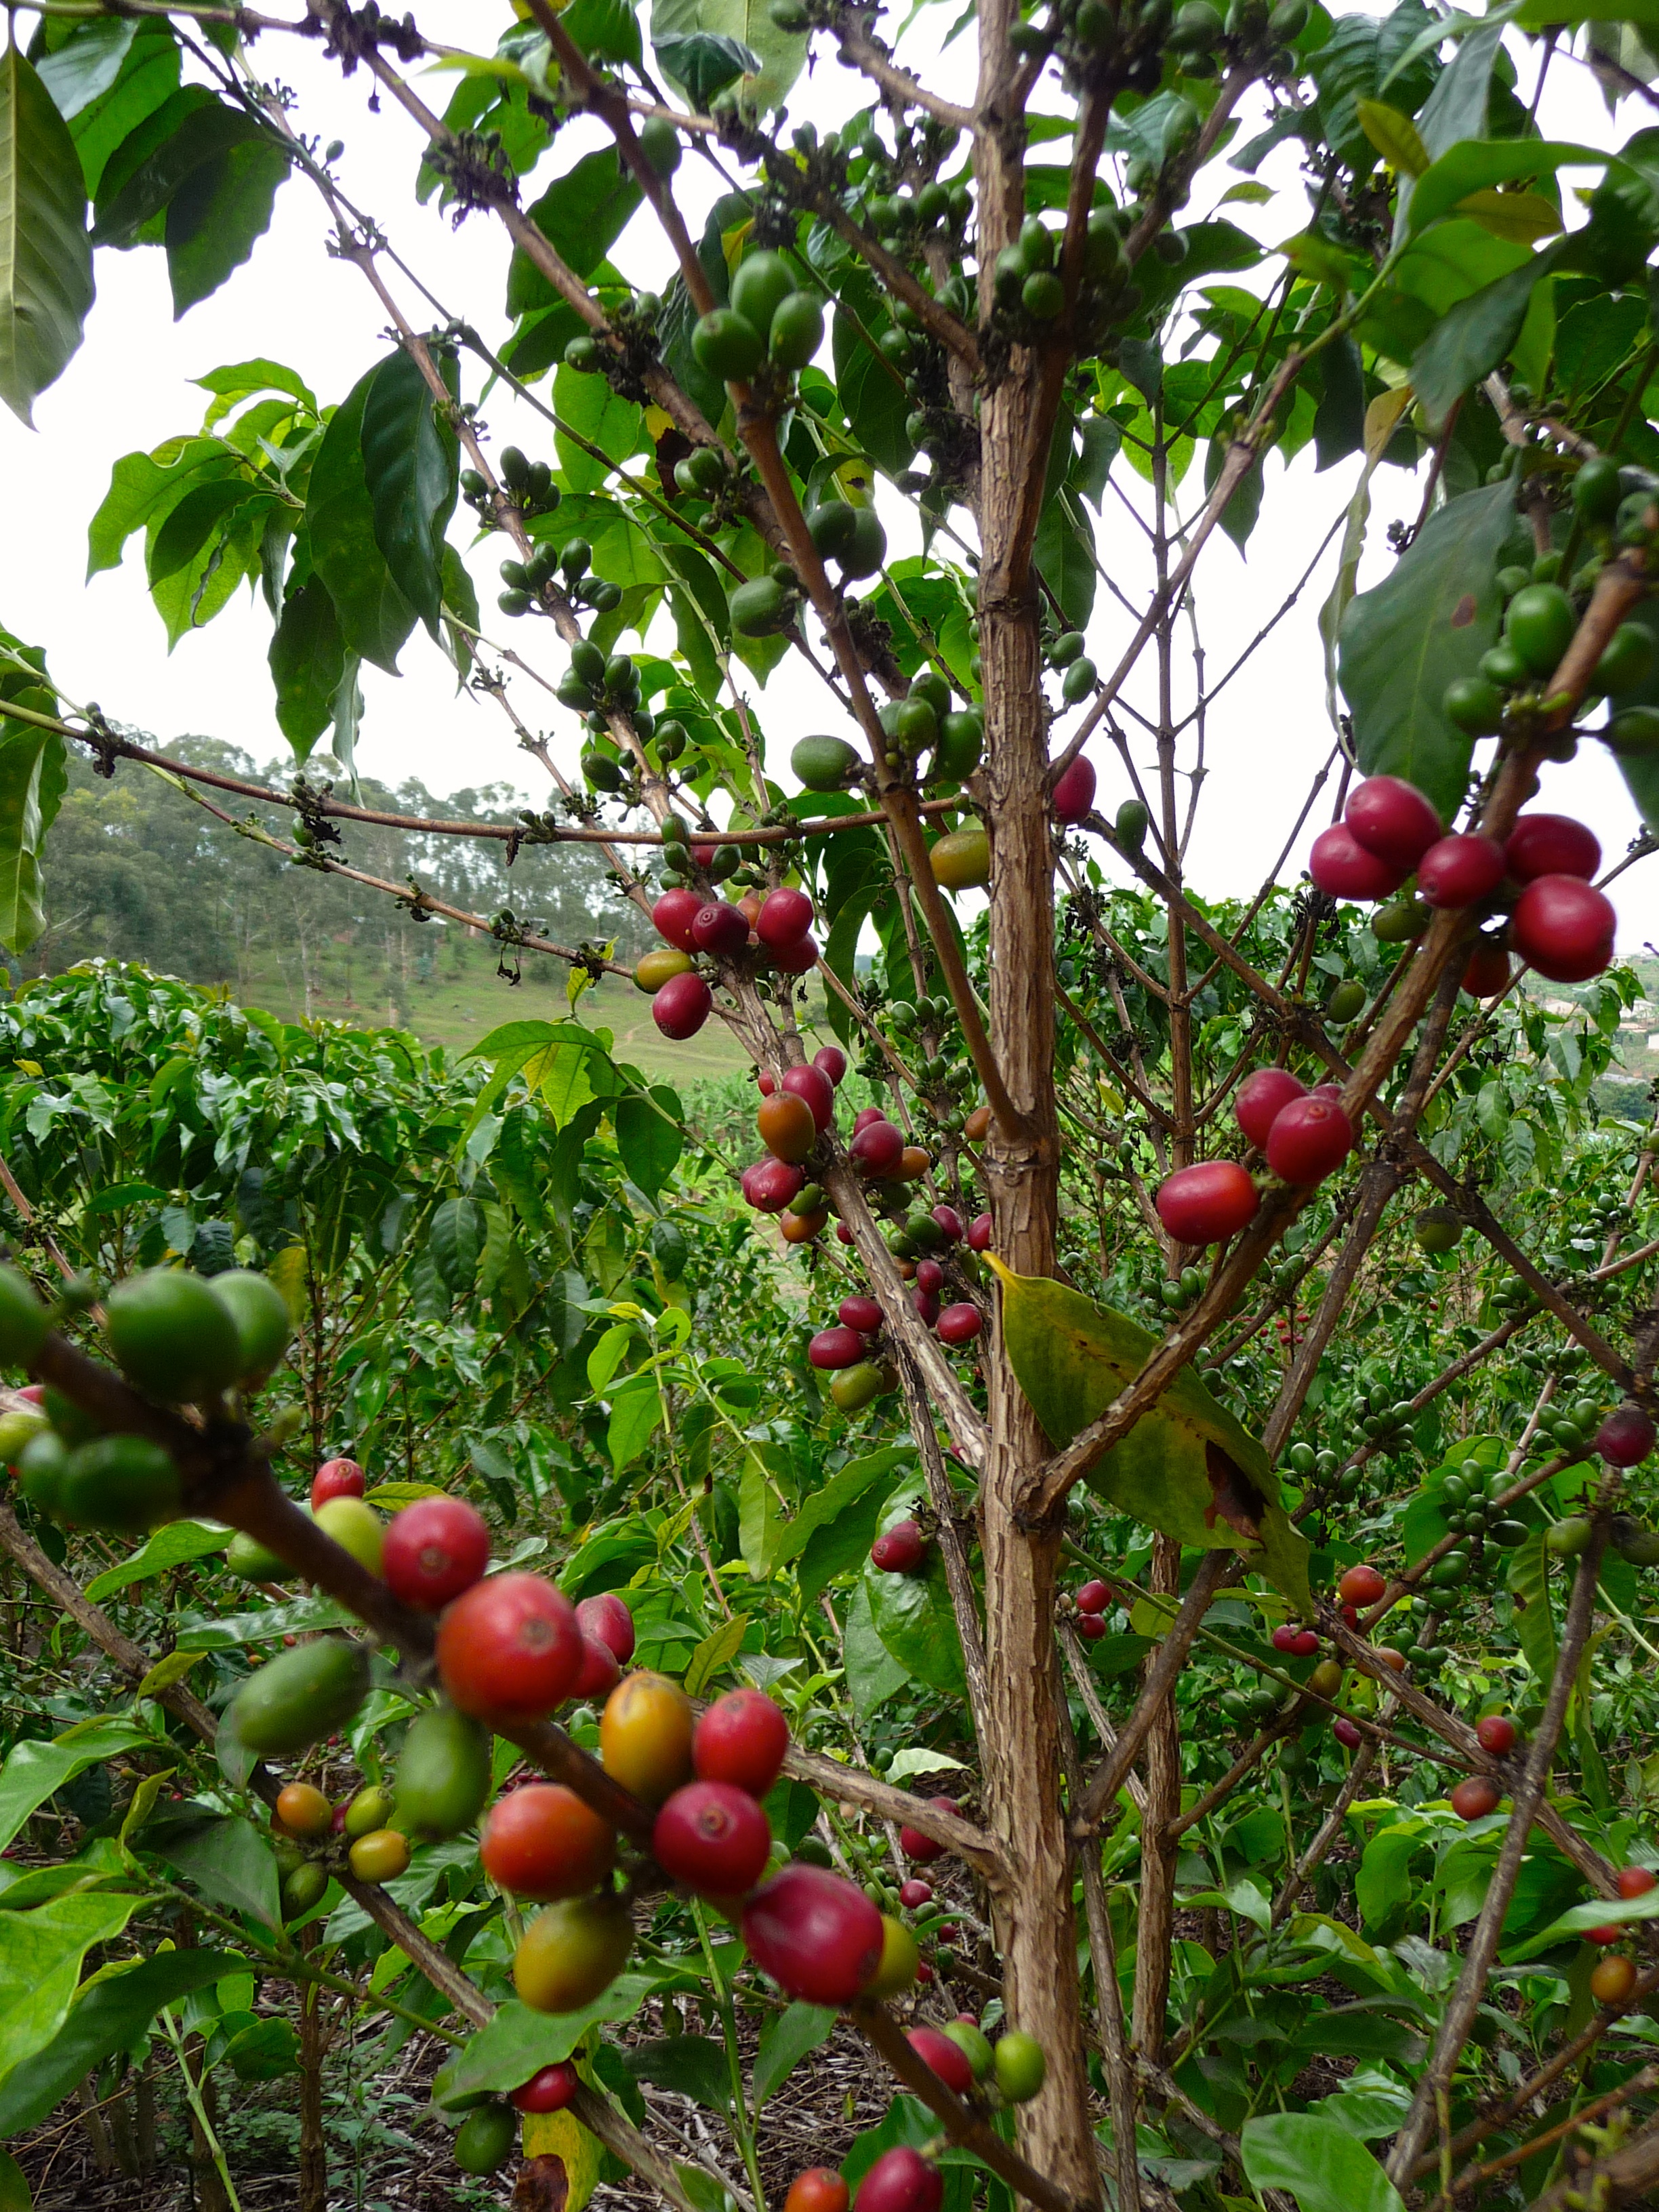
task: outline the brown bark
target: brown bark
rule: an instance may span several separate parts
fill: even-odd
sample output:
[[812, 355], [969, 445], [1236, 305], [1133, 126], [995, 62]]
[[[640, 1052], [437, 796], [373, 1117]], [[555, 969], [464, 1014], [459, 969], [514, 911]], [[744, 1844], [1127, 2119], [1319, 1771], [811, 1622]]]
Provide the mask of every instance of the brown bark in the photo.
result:
[[[1135, 2050], [1155, 2063], [1162, 2053], [1172, 1954], [1175, 1867], [1178, 1838], [1170, 1831], [1179, 1814], [1182, 1778], [1180, 1735], [1171, 1686], [1161, 1698], [1146, 1738], [1143, 1771], [1147, 1801], [1142, 1820], [1139, 1896], [1131, 2035]], [[1173, 1596], [1178, 1592], [1181, 1547], [1176, 1540], [1160, 1534], [1155, 1540], [1148, 1585], [1155, 1594]]]
[[328, 2160], [323, 2113], [323, 2078], [328, 2041], [325, 1993], [312, 1983], [300, 1987], [298, 2212], [327, 2212]]

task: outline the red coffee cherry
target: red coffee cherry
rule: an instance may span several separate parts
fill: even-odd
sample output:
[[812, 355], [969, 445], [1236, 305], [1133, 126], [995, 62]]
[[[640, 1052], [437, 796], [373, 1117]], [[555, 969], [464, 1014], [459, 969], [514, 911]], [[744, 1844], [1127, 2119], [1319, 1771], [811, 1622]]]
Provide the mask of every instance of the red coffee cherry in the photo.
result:
[[1585, 1941], [1599, 1947], [1607, 1947], [1618, 1943], [1627, 1931], [1620, 1923], [1599, 1923], [1584, 1931]]
[[1594, 878], [1601, 866], [1601, 852], [1598, 840], [1588, 827], [1572, 818], [1553, 813], [1522, 813], [1506, 842], [1504, 849], [1509, 874], [1516, 883], [1526, 884], [1545, 875], [1559, 874], [1587, 880]]
[[964, 1225], [962, 1217], [956, 1208], [945, 1203], [941, 1203], [932, 1208], [932, 1218], [950, 1243], [960, 1242], [964, 1234]]
[[1110, 1592], [1106, 1582], [1092, 1578], [1080, 1586], [1075, 1594], [1074, 1602], [1079, 1613], [1085, 1615], [1098, 1615], [1106, 1612], [1110, 1601]]
[[792, 2183], [785, 2200], [784, 2212], [848, 2212], [849, 2196], [848, 2187], [840, 2173], [832, 2168], [819, 2166], [803, 2171]]
[[520, 2112], [529, 2113], [547, 2113], [564, 2109], [574, 2097], [580, 2084], [577, 2069], [567, 2060], [542, 2068], [530, 2080], [511, 2093], [510, 2102]]
[[872, 1561], [883, 1572], [913, 1573], [922, 1563], [927, 1553], [927, 1542], [916, 1521], [908, 1518], [900, 1521], [876, 1539], [870, 1554]]
[[1449, 1802], [1454, 1812], [1466, 1822], [1473, 1822], [1492, 1812], [1500, 1802], [1500, 1794], [1495, 1784], [1484, 1777], [1470, 1777], [1458, 1783], [1449, 1794]]
[[1079, 1617], [1076, 1625], [1079, 1636], [1085, 1641], [1100, 1640], [1108, 1633], [1106, 1621], [1100, 1615], [1085, 1614]]
[[574, 1607], [553, 1585], [538, 1576], [521, 1571], [504, 1573], [475, 1583], [447, 1608], [440, 1623], [436, 1642], [436, 1663], [444, 1688], [456, 1707], [475, 1717], [509, 1721], [540, 1718], [564, 1700], [573, 1689], [582, 1663], [583, 1641]]
[[855, 1117], [852, 1131], [855, 1137], [862, 1133], [866, 1128], [886, 1121], [888, 1117], [879, 1107], [871, 1106], [860, 1110]]
[[653, 904], [651, 915], [654, 927], [667, 942], [683, 951], [690, 952], [697, 949], [691, 927], [705, 902], [699, 894], [684, 887], [665, 891]]
[[702, 905], [692, 921], [691, 930], [694, 948], [716, 957], [729, 958], [747, 949], [750, 932], [749, 921], [739, 908], [725, 901], [714, 900]]
[[693, 1759], [699, 1779], [731, 1784], [759, 1799], [767, 1794], [781, 1771], [789, 1742], [788, 1722], [774, 1700], [755, 1687], [744, 1687], [725, 1693], [697, 1719], [693, 1735]]
[[576, 1616], [586, 1641], [598, 1640], [608, 1645], [620, 1664], [625, 1665], [633, 1655], [636, 1633], [630, 1609], [617, 1592], [610, 1591], [580, 1600], [576, 1607]]
[[1504, 848], [1495, 840], [1474, 833], [1455, 833], [1439, 839], [1424, 855], [1417, 869], [1419, 896], [1435, 908], [1463, 908], [1486, 900], [1502, 882], [1508, 869]]
[[584, 1634], [582, 1664], [571, 1694], [574, 1698], [591, 1702], [607, 1698], [620, 1680], [621, 1668], [614, 1653], [605, 1643]]
[[1081, 821], [1093, 807], [1097, 778], [1094, 765], [1085, 755], [1079, 755], [1055, 781], [1051, 796], [1051, 804], [1056, 821], [1063, 826], [1072, 826]]
[[900, 1904], [907, 1910], [916, 1910], [932, 1900], [934, 1893], [931, 1883], [913, 1876], [901, 1885], [899, 1892]]
[[866, 1336], [877, 1334], [882, 1326], [883, 1314], [878, 1303], [872, 1297], [854, 1294], [843, 1299], [837, 1310], [838, 1319], [842, 1324]]
[[811, 928], [813, 920], [812, 902], [805, 893], [796, 888], [782, 887], [771, 890], [766, 896], [754, 928], [762, 943], [775, 951], [797, 945]]
[[757, 1211], [774, 1214], [782, 1212], [805, 1186], [805, 1176], [799, 1166], [769, 1155], [744, 1171], [739, 1183], [746, 1201]]
[[784, 1073], [781, 1081], [781, 1091], [801, 1098], [811, 1108], [816, 1129], [820, 1132], [830, 1126], [834, 1117], [834, 1087], [824, 1071], [811, 1064], [789, 1067]]
[[855, 1365], [864, 1358], [866, 1348], [862, 1334], [853, 1328], [842, 1326], [820, 1330], [810, 1339], [807, 1349], [809, 1362], [815, 1368], [826, 1370], [843, 1370]]
[[1224, 1242], [1246, 1226], [1256, 1212], [1260, 1196], [1248, 1171], [1235, 1162], [1210, 1161], [1179, 1170], [1167, 1178], [1157, 1192], [1156, 1206], [1161, 1219], [1170, 1235], [1184, 1244], [1205, 1245]]
[[1270, 1640], [1273, 1649], [1287, 1655], [1293, 1654], [1298, 1632], [1297, 1629], [1288, 1625], [1281, 1625], [1273, 1630]]
[[1510, 943], [1516, 951], [1545, 977], [1559, 981], [1583, 981], [1600, 973], [1611, 963], [1616, 923], [1614, 908], [1601, 890], [1575, 877], [1558, 874], [1538, 877], [1525, 887], [1510, 920]]
[[1493, 998], [1506, 990], [1511, 979], [1510, 961], [1503, 945], [1492, 939], [1479, 939], [1470, 954], [1460, 984], [1462, 990], [1474, 998]]
[[797, 1165], [808, 1158], [817, 1141], [817, 1126], [812, 1109], [809, 1102], [786, 1089], [762, 1102], [756, 1118], [757, 1133], [772, 1155]]
[[970, 2063], [960, 2045], [936, 2030], [924, 2027], [911, 2030], [907, 2037], [911, 2047], [928, 2067], [957, 2095], [963, 2098], [971, 2093], [974, 2078]]
[[1317, 1653], [1321, 1648], [1319, 1637], [1313, 1630], [1304, 1628], [1297, 1634], [1291, 1648], [1293, 1656], [1303, 1657], [1310, 1656]]
[[839, 2007], [849, 2002], [872, 1978], [881, 1959], [884, 1927], [878, 1908], [853, 1883], [825, 1869], [794, 1863], [782, 1869], [750, 1898], [742, 1912], [742, 1936], [754, 1962], [791, 1996], [805, 2002]]
[[905, 1149], [903, 1138], [898, 1128], [883, 1118], [869, 1124], [855, 1133], [849, 1149], [867, 1179], [881, 1179], [890, 1176], [899, 1164]]
[[1304, 1085], [1286, 1069], [1271, 1066], [1254, 1071], [1240, 1086], [1235, 1097], [1234, 1111], [1238, 1125], [1251, 1145], [1264, 1149], [1274, 1119], [1285, 1105], [1307, 1094]]
[[810, 932], [793, 943], [771, 951], [772, 965], [785, 974], [799, 975], [806, 973], [817, 965], [820, 950]]
[[1419, 788], [1395, 776], [1383, 775], [1371, 777], [1357, 787], [1347, 799], [1343, 820], [1354, 839], [1365, 851], [1389, 866], [1409, 872], [1443, 834], [1443, 824], [1431, 801]]
[[652, 1018], [662, 1035], [671, 1041], [685, 1041], [698, 1033], [707, 1019], [713, 1006], [712, 994], [705, 980], [694, 971], [689, 970], [669, 979], [653, 996], [651, 1002]]
[[823, 1072], [834, 1087], [838, 1087], [845, 1076], [848, 1064], [845, 1054], [838, 1047], [824, 1046], [814, 1054], [812, 1064]]
[[1333, 898], [1370, 902], [1382, 899], [1398, 889], [1411, 871], [1382, 860], [1362, 846], [1345, 823], [1330, 826], [1316, 838], [1310, 854], [1309, 872], [1316, 888]]
[[900, 2145], [882, 2154], [866, 2172], [859, 2186], [855, 2201], [856, 2212], [939, 2212], [944, 2195], [944, 2180], [937, 2167], [910, 2145]]
[[1615, 1877], [1615, 1885], [1621, 1898], [1629, 1899], [1650, 1893], [1659, 1883], [1659, 1878], [1646, 1866], [1631, 1865], [1620, 1869]]
[[[919, 1864], [931, 1863], [946, 1855], [947, 1846], [906, 1824], [900, 1829], [900, 1847], [906, 1857]], [[935, 1796], [927, 1801], [934, 1808], [955, 1812], [957, 1808], [954, 1801], [947, 1796]]]
[[917, 1289], [912, 1295], [911, 1302], [913, 1309], [927, 1328], [934, 1328], [940, 1316], [941, 1308], [938, 1294]]
[[1505, 1757], [1512, 1751], [1517, 1740], [1517, 1732], [1513, 1721], [1505, 1716], [1494, 1714], [1484, 1717], [1477, 1723], [1475, 1733], [1481, 1747], [1494, 1756]]
[[1364, 1741], [1363, 1733], [1354, 1723], [1344, 1716], [1338, 1716], [1332, 1723], [1332, 1733], [1337, 1741], [1348, 1749], [1358, 1749]]
[[756, 1071], [755, 1079], [763, 1097], [769, 1097], [774, 1095], [778, 1088], [777, 1080], [769, 1071], [761, 1069]]
[[1307, 1185], [1318, 1183], [1340, 1166], [1353, 1146], [1353, 1128], [1339, 1101], [1315, 1093], [1286, 1105], [1275, 1120], [1266, 1147], [1267, 1164], [1273, 1173], [1288, 1182]]
[[917, 1264], [915, 1279], [916, 1289], [924, 1294], [937, 1295], [943, 1287], [945, 1278], [944, 1270], [938, 1261], [931, 1259], [923, 1259]]
[[1382, 1598], [1387, 1588], [1385, 1578], [1375, 1567], [1365, 1563], [1352, 1567], [1344, 1573], [1338, 1584], [1338, 1597], [1342, 1605], [1360, 1608], [1370, 1607]]
[[481, 1516], [464, 1499], [449, 1497], [420, 1498], [393, 1516], [385, 1533], [381, 1572], [392, 1592], [404, 1602], [425, 1611], [437, 1612], [483, 1577], [489, 1558], [489, 1532]]
[[976, 1217], [967, 1230], [966, 1240], [970, 1249], [977, 1253], [988, 1249], [993, 1232], [993, 1218], [988, 1211]]
[[1638, 1407], [1625, 1404], [1606, 1417], [1599, 1426], [1594, 1439], [1593, 1449], [1611, 1465], [1625, 1468], [1638, 1464], [1650, 1455], [1656, 1444], [1656, 1426], [1650, 1417]]
[[653, 1854], [671, 1877], [700, 1895], [726, 1899], [746, 1894], [763, 1874], [772, 1846], [767, 1816], [751, 1795], [728, 1782], [697, 1780], [672, 1794], [658, 1814], [653, 1831]]
[[480, 1836], [480, 1860], [490, 1880], [513, 1894], [544, 1903], [588, 1894], [610, 1874], [615, 1860], [616, 1832], [568, 1788], [561, 1784], [543, 1783], [526, 1785], [501, 1796], [491, 1808]]
[[325, 1462], [315, 1473], [311, 1489], [311, 1504], [313, 1513], [321, 1505], [336, 1498], [345, 1497], [361, 1498], [365, 1495], [366, 1480], [364, 1470], [357, 1462], [348, 1458], [337, 1457]]

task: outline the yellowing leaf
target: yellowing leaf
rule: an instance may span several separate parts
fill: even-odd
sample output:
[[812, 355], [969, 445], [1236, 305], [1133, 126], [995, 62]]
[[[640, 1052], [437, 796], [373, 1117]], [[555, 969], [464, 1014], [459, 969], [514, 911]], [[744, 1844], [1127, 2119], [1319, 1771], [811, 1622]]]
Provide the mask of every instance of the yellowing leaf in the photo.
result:
[[307, 1261], [305, 1245], [296, 1243], [283, 1247], [268, 1262], [264, 1273], [283, 1296], [296, 1328], [307, 1319], [308, 1311], [307, 1291]]
[[1431, 158], [1411, 118], [1387, 103], [1361, 99], [1357, 103], [1357, 115], [1365, 136], [1383, 161], [1396, 172], [1416, 179], [1431, 167]]
[[[1307, 1581], [1307, 1544], [1290, 1522], [1279, 1499], [1276, 1480], [1262, 1447], [1186, 1367], [1123, 1441], [1094, 1464], [1085, 1477], [1091, 1486], [1135, 1518], [1189, 1547], [1237, 1549], [1304, 1613], [1312, 1605]], [[1002, 1286], [1004, 1339], [1017, 1377], [1055, 1448], [1061, 1448], [1096, 1419], [1146, 1364], [1159, 1340], [1126, 1316], [1096, 1304], [1051, 1279], [1019, 1277], [992, 1258]]]
[[1474, 191], [1456, 204], [1456, 212], [1472, 218], [1494, 236], [1526, 246], [1563, 229], [1560, 212], [1543, 196], [1534, 193], [1502, 192], [1490, 188]]
[[872, 501], [875, 471], [870, 462], [862, 457], [854, 457], [839, 463], [831, 472], [842, 500], [855, 507], [869, 505]]
[[175, 1650], [167, 1655], [149, 1669], [134, 1692], [135, 1698], [154, 1698], [161, 1691], [183, 1680], [204, 1655], [198, 1651]]
[[551, 2157], [562, 2160], [566, 2176], [562, 2212], [582, 2212], [593, 2195], [600, 2172], [601, 2147], [597, 2138], [567, 2110], [556, 2112], [526, 2115], [522, 2129], [522, 2152], [525, 2161]]

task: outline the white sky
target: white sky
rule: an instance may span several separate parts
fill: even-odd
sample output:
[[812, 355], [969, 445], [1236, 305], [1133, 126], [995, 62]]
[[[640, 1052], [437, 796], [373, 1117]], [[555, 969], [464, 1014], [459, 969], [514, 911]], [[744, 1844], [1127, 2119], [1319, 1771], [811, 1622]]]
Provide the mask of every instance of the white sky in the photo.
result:
[[[0, 536], [0, 623], [46, 648], [65, 692], [165, 740], [185, 732], [216, 735], [265, 760], [284, 757], [264, 668], [270, 617], [246, 593], [168, 657], [162, 627], [144, 591], [139, 538], [124, 568], [85, 582], [86, 529], [118, 456], [198, 427], [207, 398], [190, 381], [216, 366], [264, 353], [295, 367], [324, 401], [338, 400], [384, 345], [380, 306], [357, 271], [328, 257], [322, 204], [297, 177], [279, 192], [274, 224], [248, 264], [214, 297], [173, 324], [163, 255], [152, 249], [97, 256], [99, 295], [83, 347], [59, 382], [36, 404], [33, 434], [0, 408], [0, 472], [10, 526]], [[1316, 613], [1330, 585], [1333, 551], [1291, 612], [1212, 711], [1204, 793], [1189, 863], [1193, 881], [1212, 896], [1250, 892], [1289, 832], [1311, 775], [1330, 747]], [[343, 80], [310, 41], [270, 38], [258, 58], [296, 93], [295, 128], [345, 143], [342, 181], [444, 303], [464, 312], [491, 341], [503, 340], [507, 240], [500, 226], [477, 215], [459, 230], [412, 198], [422, 135], [389, 100], [379, 117], [366, 112], [372, 79]], [[359, 766], [390, 783], [413, 774], [437, 793], [501, 780], [539, 799], [539, 775], [491, 702], [457, 695], [449, 665], [419, 631], [405, 648], [400, 680], [368, 668]], [[1271, 459], [1262, 516], [1243, 558], [1218, 533], [1197, 570], [1197, 602], [1211, 672], [1224, 668], [1280, 600], [1352, 493], [1359, 458], [1316, 477], [1310, 451], [1289, 471]], [[1542, 801], [1587, 819], [1614, 856], [1638, 824], [1611, 760], [1591, 745], [1570, 769], [1548, 769]], [[755, 701], [778, 765], [804, 730], [836, 727], [833, 703], [792, 658]], [[1549, 136], [1619, 144], [1638, 121], [1609, 118], [1589, 74], [1558, 58], [1541, 112]], [[1294, 150], [1279, 149], [1260, 173], [1291, 194], [1279, 207], [1231, 206], [1225, 213], [1271, 244], [1303, 226]], [[1387, 523], [1417, 513], [1419, 479], [1385, 468], [1376, 479], [1365, 582], [1383, 573]], [[1659, 873], [1650, 860], [1614, 885], [1626, 951], [1659, 934]], [[864, 101], [846, 74], [823, 62], [792, 97], [791, 113], [827, 127]], [[1131, 584], [1141, 568], [1141, 535], [1109, 496], [1097, 532], [1103, 566]], [[640, 282], [665, 283], [669, 259], [647, 213], [636, 220], [612, 254]], [[498, 392], [487, 409], [494, 440], [550, 456], [550, 439], [532, 413]], [[519, 708], [572, 768], [580, 743], [574, 718], [523, 683]], [[488, 45], [476, 3], [425, 0], [418, 18], [431, 36]], [[556, 678], [564, 658], [549, 631], [494, 617], [495, 632]], [[1102, 586], [1089, 645], [1098, 663], [1112, 665], [1129, 623]], [[963, 99], [971, 89], [968, 37], [925, 66], [927, 82]], [[596, 126], [581, 120], [565, 128], [528, 195], [599, 140]], [[687, 160], [675, 181], [695, 234], [716, 185], [703, 165]], [[883, 496], [892, 556], [920, 549], [914, 515], [896, 495]], [[468, 555], [490, 628], [501, 539]], [[1109, 810], [1128, 788], [1114, 754], [1097, 739], [1102, 804]], [[1216, 164], [1184, 219], [1197, 218], [1237, 176]], [[419, 88], [441, 111], [454, 79], [427, 76]], [[1225, 281], [1255, 286], [1272, 279], [1272, 265]], [[1522, 58], [1522, 91], [1530, 94], [1536, 59]], [[416, 298], [404, 295], [412, 319], [428, 319]], [[955, 11], [933, 9], [940, 33]], [[489, 9], [489, 37], [506, 11]], [[1199, 495], [1196, 465], [1184, 489]]]

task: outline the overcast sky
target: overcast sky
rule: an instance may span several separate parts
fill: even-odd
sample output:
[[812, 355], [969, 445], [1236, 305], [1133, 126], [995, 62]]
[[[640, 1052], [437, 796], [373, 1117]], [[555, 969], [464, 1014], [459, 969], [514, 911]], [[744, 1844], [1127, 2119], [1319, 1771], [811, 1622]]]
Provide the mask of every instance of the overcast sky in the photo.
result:
[[[215, 734], [268, 761], [284, 756], [264, 669], [270, 617], [246, 593], [171, 654], [143, 586], [141, 538], [123, 568], [85, 581], [86, 528], [119, 455], [198, 427], [206, 397], [191, 381], [219, 364], [268, 354], [296, 368], [324, 401], [338, 400], [384, 346], [384, 312], [358, 271], [328, 257], [325, 210], [308, 185], [296, 178], [279, 192], [274, 224], [247, 265], [210, 301], [173, 323], [163, 254], [151, 248], [97, 257], [98, 297], [83, 347], [59, 382], [37, 403], [33, 434], [0, 409], [0, 473], [10, 526], [0, 534], [0, 623], [46, 649], [65, 692], [166, 739], [185, 732]], [[1250, 892], [1288, 835], [1310, 776], [1331, 745], [1316, 616], [1331, 580], [1332, 552], [1285, 618], [1212, 710], [1191, 875], [1212, 895]], [[492, 341], [503, 338], [507, 242], [500, 225], [477, 215], [458, 230], [412, 197], [422, 134], [392, 104], [371, 115], [367, 74], [344, 80], [309, 41], [270, 38], [257, 51], [262, 66], [295, 90], [296, 129], [345, 143], [342, 179], [446, 307], [465, 312]], [[391, 783], [415, 775], [437, 793], [497, 780], [540, 799], [539, 775], [493, 703], [457, 693], [449, 665], [418, 631], [405, 650], [399, 680], [368, 669], [359, 766]], [[1277, 607], [1352, 495], [1358, 458], [1316, 476], [1310, 452], [1287, 471], [1270, 459], [1267, 499], [1245, 558], [1218, 534], [1199, 566], [1196, 604], [1212, 679]], [[1638, 826], [1620, 779], [1599, 746], [1567, 769], [1547, 770], [1544, 800], [1591, 822], [1611, 857]], [[1611, 120], [1587, 72], [1558, 58], [1540, 112], [1548, 136], [1613, 146], [1638, 125], [1627, 109]], [[836, 727], [833, 706], [807, 672], [788, 659], [755, 702], [780, 767], [804, 730]], [[1278, 205], [1225, 210], [1271, 246], [1304, 221], [1294, 152], [1281, 148], [1260, 173], [1293, 195]], [[1385, 468], [1377, 477], [1364, 581], [1384, 572], [1388, 521], [1415, 516], [1422, 493], [1417, 478]], [[1659, 876], [1650, 860], [1615, 885], [1625, 951], [1659, 933]], [[1107, 573], [1132, 585], [1145, 567], [1142, 533], [1109, 495], [1097, 549]], [[791, 115], [831, 125], [856, 104], [845, 73], [823, 63], [792, 96]], [[455, 0], [424, 0], [418, 20], [436, 38], [474, 41], [505, 12]], [[641, 282], [666, 282], [667, 257], [647, 215], [638, 217], [612, 256]], [[572, 767], [580, 743], [574, 717], [521, 683], [520, 710]], [[550, 440], [530, 410], [496, 393], [487, 407], [494, 441], [549, 453]], [[548, 629], [495, 617], [495, 629], [556, 678], [564, 658]], [[1090, 650], [1108, 667], [1129, 633], [1129, 619], [1101, 587]], [[967, 36], [926, 67], [929, 83], [965, 97], [972, 79]], [[596, 126], [580, 119], [562, 131], [532, 191], [599, 141]], [[694, 226], [719, 185], [702, 163], [686, 161], [675, 181]], [[919, 549], [913, 515], [896, 495], [883, 495], [893, 556]], [[501, 539], [468, 554], [490, 627]], [[1114, 755], [1097, 742], [1102, 801], [1109, 810], [1128, 788]], [[1216, 164], [1186, 218], [1206, 213], [1238, 175]], [[441, 110], [454, 79], [433, 75], [419, 88]], [[413, 320], [430, 319], [415, 296], [388, 272]], [[1522, 91], [1529, 95], [1537, 60], [1523, 53]], [[1195, 465], [1183, 490], [1189, 505], [1201, 497]], [[1272, 264], [1229, 282], [1271, 282]], [[941, 33], [956, 11], [933, 8]]]

